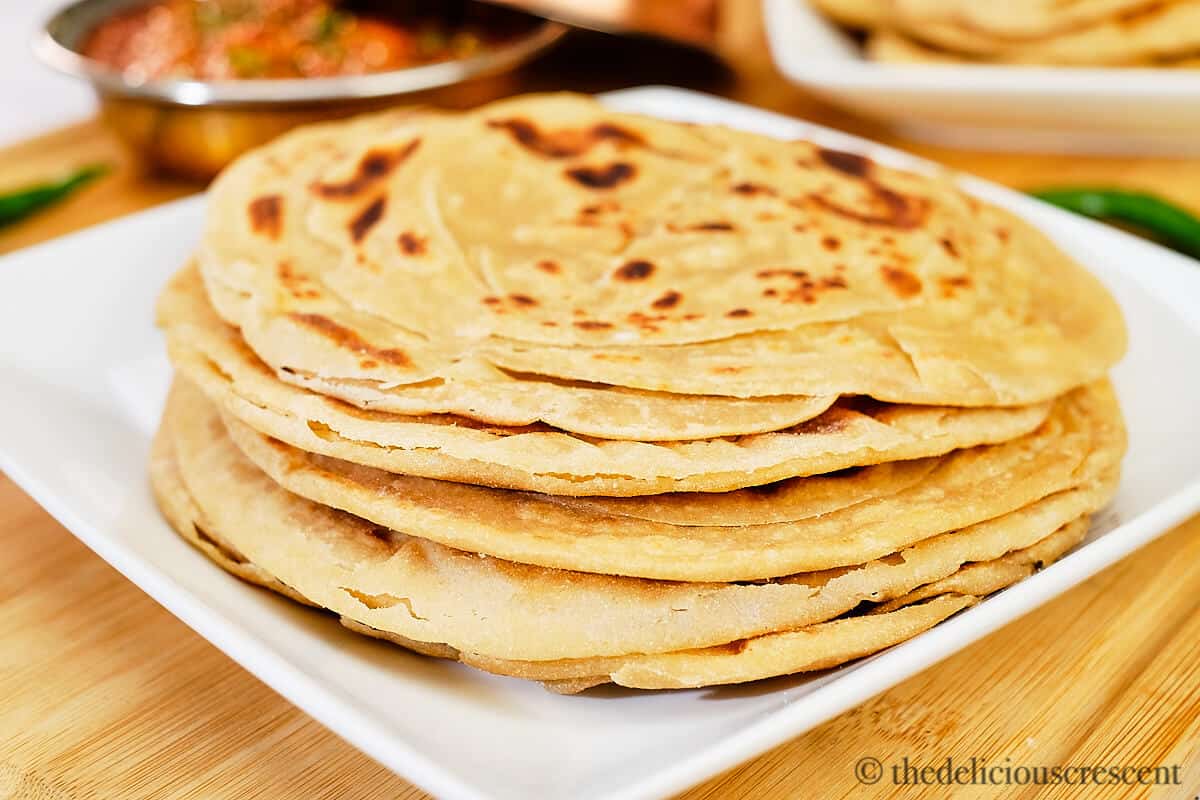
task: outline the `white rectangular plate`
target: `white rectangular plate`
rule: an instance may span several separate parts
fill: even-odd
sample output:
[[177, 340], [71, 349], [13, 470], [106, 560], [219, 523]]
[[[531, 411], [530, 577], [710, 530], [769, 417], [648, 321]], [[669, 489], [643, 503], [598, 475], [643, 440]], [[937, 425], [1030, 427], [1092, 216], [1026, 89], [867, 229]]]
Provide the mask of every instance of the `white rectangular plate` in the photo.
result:
[[[1131, 329], [1131, 352], [1115, 373], [1132, 440], [1119, 495], [1085, 546], [1046, 570], [919, 637], [874, 658], [813, 678], [777, 679], [748, 687], [652, 694], [602, 690], [580, 697], [560, 697], [529, 684], [418, 657], [344, 631], [336, 621], [233, 580], [184, 543], [161, 521], [147, 488], [145, 458], [170, 373], [151, 317], [156, 291], [190, 254], [202, 222], [203, 199], [187, 199], [0, 259], [0, 375], [0, 466], [104, 559], [248, 670], [359, 748], [434, 794], [457, 798], [652, 798], [678, 791], [814, 726], [930, 665], [1096, 573], [1200, 509], [1200, 380], [1194, 360], [1200, 349], [1200, 265], [1154, 246], [983, 182], [968, 181], [973, 192], [1013, 209], [1040, 226], [1103, 279], [1121, 300]], [[670, 89], [644, 88], [610, 95], [607, 102], [621, 109], [702, 122], [720, 122], [787, 138], [804, 136], [893, 163], [930, 167], [893, 151], [839, 133], [703, 95]]]
[[1016, 67], [1011, 66], [882, 64], [867, 61], [853, 40], [803, 0], [762, 0], [772, 56], [785, 76], [833, 103], [890, 124], [905, 136], [950, 146], [1019, 151], [1183, 155], [1200, 155], [1200, 69]]

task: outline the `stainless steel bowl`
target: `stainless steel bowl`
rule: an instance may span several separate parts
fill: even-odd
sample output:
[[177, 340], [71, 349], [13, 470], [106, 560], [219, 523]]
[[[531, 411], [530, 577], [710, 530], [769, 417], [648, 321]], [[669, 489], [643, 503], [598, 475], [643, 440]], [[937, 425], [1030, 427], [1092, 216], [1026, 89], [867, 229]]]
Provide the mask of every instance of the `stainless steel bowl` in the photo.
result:
[[542, 20], [524, 36], [470, 58], [436, 63], [407, 69], [362, 75], [304, 79], [188, 80], [137, 80], [79, 53], [77, 49], [88, 32], [115, 13], [148, 2], [144, 0], [78, 0], [51, 16], [34, 42], [34, 51], [43, 62], [65, 73], [87, 80], [99, 95], [102, 118], [150, 165], [196, 179], [208, 179], [238, 155], [271, 139], [297, 124], [346, 116], [403, 102], [429, 102], [431, 92], [457, 86], [461, 90], [451, 104], [468, 104], [480, 79], [510, 70], [554, 44], [567, 31], [566, 25]]

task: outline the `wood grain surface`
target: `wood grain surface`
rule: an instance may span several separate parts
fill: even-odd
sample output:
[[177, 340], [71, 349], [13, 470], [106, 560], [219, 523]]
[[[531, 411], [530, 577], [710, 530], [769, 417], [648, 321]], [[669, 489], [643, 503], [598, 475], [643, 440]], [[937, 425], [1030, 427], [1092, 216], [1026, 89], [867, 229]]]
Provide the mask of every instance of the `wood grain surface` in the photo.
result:
[[[1200, 528], [1199, 517], [1052, 603], [873, 700], [685, 795], [689, 799], [1065, 797], [1191, 799], [1200, 794]], [[185, 798], [189, 800], [422, 798], [426, 795], [363, 756], [268, 689], [179, 622], [84, 547], [6, 478], [0, 478], [0, 800], [83, 800]], [[686, 84], [888, 141], [958, 168], [1021, 188], [1067, 183], [1111, 184], [1148, 189], [1200, 210], [1200, 160], [1086, 158], [972, 153], [915, 146], [831, 110], [784, 84], [767, 60], [755, 2], [726, 0], [719, 45], [734, 70], [661, 45], [588, 37], [510, 78], [499, 90], [570, 88], [592, 90], [654, 82]], [[197, 187], [145, 175], [98, 122], [90, 122], [0, 152], [0, 191], [83, 162], [107, 161], [117, 172], [35, 219], [0, 232], [0, 252], [6, 252], [187, 193]], [[917, 766], [975, 759], [990, 766], [1114, 765], [1179, 767], [1181, 785], [1142, 789], [1125, 787], [992, 787], [894, 786], [890, 769], [907, 759]], [[879, 783], [865, 786], [854, 775], [857, 761], [877, 758], [886, 771]]]

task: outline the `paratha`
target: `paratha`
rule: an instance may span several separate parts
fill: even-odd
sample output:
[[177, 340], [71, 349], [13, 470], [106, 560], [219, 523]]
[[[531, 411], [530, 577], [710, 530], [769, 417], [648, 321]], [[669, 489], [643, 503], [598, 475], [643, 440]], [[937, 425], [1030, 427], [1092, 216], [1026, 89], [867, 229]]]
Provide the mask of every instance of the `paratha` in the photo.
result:
[[542, 425], [514, 428], [486, 425], [455, 415], [405, 416], [369, 411], [279, 381], [228, 326], [209, 310], [197, 282], [186, 271], [170, 283], [160, 299], [160, 320], [166, 329], [169, 354], [176, 367], [223, 408], [254, 428], [306, 450], [399, 473], [501, 487], [571, 495], [633, 495], [680, 491], [724, 491], [793, 477], [900, 459], [918, 458], [985, 443], [1004, 442], [1035, 429], [1049, 414], [1050, 403], [1024, 407], [967, 409], [919, 406], [884, 406], [847, 400], [800, 425], [766, 434], [683, 442], [608, 441], [575, 435]]
[[953, 23], [984, 36], [1000, 39], [1023, 40], [1043, 39], [1077, 29], [1089, 27], [1114, 19], [1133, 19], [1153, 6], [1164, 5], [1160, 0], [1006, 0], [1002, 2], [980, 2], [976, 0], [889, 0], [892, 13], [897, 17], [915, 23], [919, 21]]
[[932, 47], [919, 42], [890, 28], [873, 29], [868, 35], [864, 45], [864, 52], [867, 58], [874, 61], [903, 64], [931, 64], [954, 65], [976, 63], [986, 63], [977, 58], [972, 58]]
[[[890, 29], [876, 29], [869, 34], [864, 45], [865, 54], [871, 60], [892, 63], [942, 65], [961, 65], [965, 64], [994, 65], [1004, 62], [984, 59], [977, 56], [964, 56], [926, 45]], [[1145, 61], [1131, 62], [1127, 66], [1155, 69], [1190, 69], [1200, 66], [1200, 58], [1188, 55], [1176, 57], [1159, 58]]]
[[472, 380], [495, 380], [495, 392], [521, 392], [517, 373], [660, 392], [741, 397], [865, 394], [883, 401], [957, 405], [1017, 405], [1042, 401], [1102, 375], [1124, 350], [1124, 331], [1116, 304], [1099, 283], [1034, 231], [964, 193], [948, 180], [891, 169], [858, 155], [712, 126], [691, 126], [611, 112], [587, 96], [545, 95], [508, 100], [463, 114], [373, 118], [302, 129], [238, 161], [214, 185], [199, 260], [213, 304], [284, 380], [321, 378], [323, 391], [359, 405], [373, 383], [379, 409], [401, 388], [445, 382], [470, 399]]
[[905, 641], [990, 594], [1016, 582], [1058, 559], [1080, 541], [1087, 529], [1086, 518], [1072, 522], [1026, 550], [1017, 550], [995, 561], [970, 564], [949, 577], [894, 602], [874, 608], [861, 615], [851, 615], [800, 629], [769, 634], [712, 648], [600, 659], [513, 662], [460, 652], [459, 660], [489, 672], [545, 682], [551, 687], [572, 692], [609, 682], [635, 689], [678, 689], [747, 682], [772, 677], [829, 668]]
[[890, 13], [890, 0], [813, 0], [812, 5], [819, 11], [841, 25], [861, 29], [870, 29], [885, 25]]
[[432, 648], [452, 647], [478, 658], [557, 660], [704, 647], [820, 622], [845, 613], [866, 601], [883, 602], [951, 576], [965, 563], [1005, 557], [1006, 553], [1044, 541], [1055, 529], [1016, 515], [1008, 525], [981, 526], [940, 536], [883, 560], [848, 568], [753, 585], [661, 582], [533, 568], [453, 550], [396, 533], [306, 501], [283, 490], [245, 460], [224, 435], [219, 418], [196, 392], [181, 384], [173, 389], [162, 431], [156, 439], [151, 474], [160, 504], [174, 528], [211, 558], [240, 577], [307, 603], [320, 605], [378, 631]]
[[942, 22], [898, 17], [897, 29], [916, 39], [944, 49], [994, 61], [1008, 63], [1076, 65], [1134, 65], [1191, 55], [1200, 47], [1200, 3], [1193, 0], [1149, 4], [1129, 14], [1099, 21], [1094, 24], [1043, 38], [1024, 40], [996, 38], [952, 21]]
[[[773, 431], [795, 425], [819, 415], [837, 401], [837, 395], [813, 396], [778, 395], [749, 398], [657, 392], [524, 374], [474, 360], [456, 365], [454, 380], [434, 379], [415, 386], [381, 387], [377, 382], [333, 379], [291, 368], [280, 371], [277, 377], [290, 384], [351, 403], [364, 409], [418, 417], [434, 416], [453, 417], [468, 426], [478, 422], [496, 426], [519, 427], [546, 426], [595, 438], [642, 441], [681, 441]], [[209, 304], [195, 268], [190, 265], [173, 278], [160, 297], [158, 319], [163, 328], [199, 327], [210, 334], [224, 326], [227, 335], [241, 335], [216, 315]], [[245, 355], [262, 364], [244, 344], [238, 345]]]
[[[470, 552], [485, 553], [522, 563], [600, 573], [685, 581], [755, 580], [862, 563], [891, 553], [938, 534], [1018, 512], [1053, 528], [1103, 505], [1112, 494], [1125, 436], [1110, 388], [1104, 384], [1079, 390], [1063, 400], [1040, 430], [1012, 442], [950, 453], [914, 483], [858, 500], [858, 488], [872, 479], [859, 471], [818, 481], [815, 500], [808, 495], [806, 477], [771, 487], [772, 503], [763, 504], [760, 490], [743, 490], [725, 495], [665, 495], [606, 503], [443, 482], [390, 473], [308, 453], [264, 436], [229, 416], [225, 421], [233, 441], [255, 464], [285, 488], [322, 505], [338, 508], [381, 525]], [[746, 524], [704, 524], [703, 508], [711, 499], [717, 509], [713, 519]], [[821, 502], [834, 507], [826, 513], [809, 515]]]

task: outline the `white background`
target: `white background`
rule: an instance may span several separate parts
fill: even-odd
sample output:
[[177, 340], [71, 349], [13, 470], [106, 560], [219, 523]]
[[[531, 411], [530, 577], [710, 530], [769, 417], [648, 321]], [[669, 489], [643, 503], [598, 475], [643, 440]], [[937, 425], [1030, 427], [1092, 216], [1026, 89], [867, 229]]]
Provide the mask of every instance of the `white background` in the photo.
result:
[[31, 51], [30, 42], [44, 20], [70, 0], [0, 0], [0, 147], [31, 136], [39, 132], [75, 121], [91, 114], [95, 103], [90, 90], [82, 81], [57, 74], [37, 61]]

